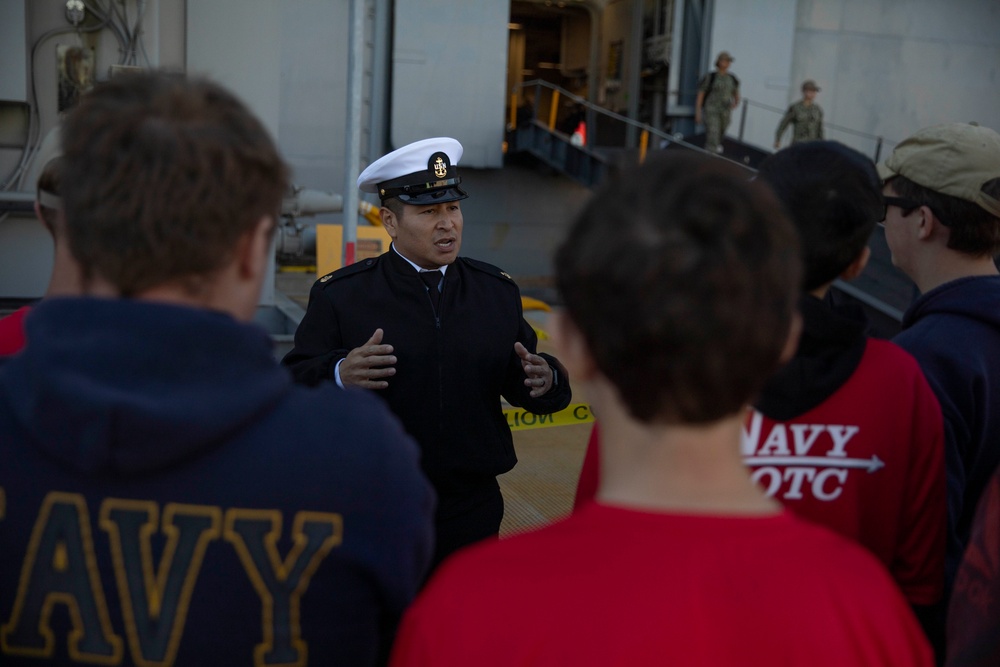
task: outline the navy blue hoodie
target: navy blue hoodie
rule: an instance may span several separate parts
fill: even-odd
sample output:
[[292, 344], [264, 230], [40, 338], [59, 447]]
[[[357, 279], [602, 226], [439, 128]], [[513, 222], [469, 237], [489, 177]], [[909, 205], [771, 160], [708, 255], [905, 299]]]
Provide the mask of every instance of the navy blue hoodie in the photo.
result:
[[37, 658], [117, 664], [212, 665], [289, 664], [368, 665], [382, 661], [400, 615], [415, 594], [431, 554], [433, 494], [419, 467], [417, 447], [378, 399], [364, 392], [346, 392], [329, 383], [314, 390], [294, 385], [287, 371], [276, 363], [267, 333], [217, 312], [128, 300], [48, 299], [28, 314], [26, 349], [0, 366], [0, 664], [38, 664]]
[[949, 589], [965, 549], [978, 501], [988, 480], [1000, 461], [1000, 276], [962, 278], [946, 283], [920, 296], [903, 315], [903, 331], [892, 339], [916, 358], [939, 401], [944, 419], [948, 491], [949, 539], [946, 555], [946, 580]]

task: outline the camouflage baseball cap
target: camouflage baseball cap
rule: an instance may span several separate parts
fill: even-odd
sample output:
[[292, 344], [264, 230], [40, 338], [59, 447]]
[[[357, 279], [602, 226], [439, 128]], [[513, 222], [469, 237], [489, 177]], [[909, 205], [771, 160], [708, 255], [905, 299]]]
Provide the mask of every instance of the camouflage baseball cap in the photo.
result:
[[805, 81], [802, 85], [802, 90], [813, 90], [818, 92], [821, 90], [814, 80], [810, 79]]
[[878, 167], [880, 176], [884, 181], [895, 176], [903, 176], [917, 184], [939, 193], [956, 197], [976, 204], [993, 215], [1000, 217], [1000, 201], [982, 192], [983, 184], [1000, 177], [1000, 134], [991, 129], [970, 123], [949, 123], [924, 128], [897, 145], [891, 155]]
[[721, 51], [718, 55], [715, 61], [717, 65], [720, 61], [725, 60], [732, 62], [734, 59], [730, 53], [726, 51]]

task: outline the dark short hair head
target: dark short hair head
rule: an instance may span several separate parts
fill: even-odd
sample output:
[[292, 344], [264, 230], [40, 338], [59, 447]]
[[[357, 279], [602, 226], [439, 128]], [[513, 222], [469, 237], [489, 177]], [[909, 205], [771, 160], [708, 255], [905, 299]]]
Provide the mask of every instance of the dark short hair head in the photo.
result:
[[609, 177], [577, 218], [555, 256], [556, 281], [568, 316], [582, 333], [601, 372], [613, 383], [634, 417], [646, 423], [707, 423], [734, 414], [752, 399], [776, 367], [789, 334], [799, 292], [800, 262], [795, 231], [768, 187], [750, 180], [747, 171], [718, 159], [676, 151], [653, 153], [643, 166], [625, 169]]
[[403, 216], [406, 204], [397, 197], [392, 197], [382, 201], [381, 205], [389, 210], [398, 218]]
[[288, 182], [288, 170], [264, 126], [233, 93], [205, 79], [164, 72], [148, 72], [118, 76], [94, 87], [66, 117], [61, 134], [64, 159], [63, 195], [70, 248], [80, 265], [85, 282], [98, 275], [116, 287], [124, 297], [167, 283], [174, 283], [196, 293], [207, 278], [227, 264], [240, 236], [253, 230], [263, 216], [277, 217]]
[[[901, 197], [928, 206], [938, 218], [949, 230], [947, 247], [958, 252], [975, 257], [996, 257], [1000, 252], [1000, 219], [977, 204], [965, 199], [935, 191], [921, 185], [904, 176], [894, 176], [888, 181], [895, 192]], [[986, 182], [981, 190], [991, 197], [1000, 199], [1000, 177]]]
[[804, 262], [803, 289], [809, 291], [832, 282], [860, 255], [884, 210], [880, 181], [874, 162], [858, 151], [834, 141], [813, 141], [794, 144], [767, 157], [759, 166], [759, 178], [770, 185], [786, 209], [799, 233]]

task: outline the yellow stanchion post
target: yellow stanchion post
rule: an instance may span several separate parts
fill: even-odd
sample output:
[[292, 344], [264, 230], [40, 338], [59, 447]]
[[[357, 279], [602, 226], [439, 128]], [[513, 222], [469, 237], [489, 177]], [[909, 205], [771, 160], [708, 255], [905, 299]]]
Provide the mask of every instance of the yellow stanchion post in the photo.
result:
[[645, 161], [648, 146], [649, 136], [649, 130], [643, 130], [640, 136], [640, 144], [639, 163], [641, 164]]
[[550, 131], [555, 129], [559, 99], [560, 95], [558, 91], [553, 91], [551, 99], [551, 102], [548, 127]]
[[343, 266], [341, 256], [343, 245], [343, 225], [323, 224], [316, 224], [316, 269], [317, 279]]

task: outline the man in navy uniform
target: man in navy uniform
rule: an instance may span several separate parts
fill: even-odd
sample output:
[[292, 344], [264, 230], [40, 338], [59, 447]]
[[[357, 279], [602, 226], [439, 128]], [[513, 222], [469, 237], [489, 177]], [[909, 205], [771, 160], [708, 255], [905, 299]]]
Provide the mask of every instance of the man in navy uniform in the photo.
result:
[[497, 535], [503, 514], [503, 501], [496, 478], [516, 464], [511, 433], [502, 412], [500, 399], [542, 415], [566, 408], [571, 396], [567, 375], [554, 357], [536, 353], [536, 335], [523, 317], [519, 289], [510, 276], [491, 264], [459, 256], [463, 225], [460, 201], [467, 197], [456, 169], [464, 149], [452, 138], [430, 138], [404, 146], [374, 161], [357, 179], [361, 191], [379, 194], [381, 220], [393, 242], [388, 252], [321, 277], [312, 288], [307, 311], [296, 332], [294, 348], [284, 359], [298, 381], [311, 385], [333, 379], [339, 386], [372, 389], [384, 398], [422, 448], [423, 467], [438, 494], [435, 563], [462, 546]]

